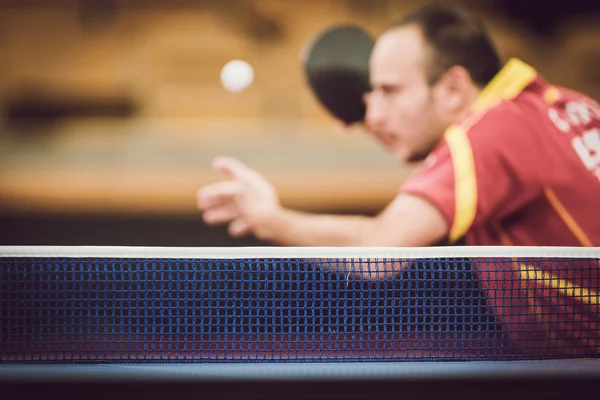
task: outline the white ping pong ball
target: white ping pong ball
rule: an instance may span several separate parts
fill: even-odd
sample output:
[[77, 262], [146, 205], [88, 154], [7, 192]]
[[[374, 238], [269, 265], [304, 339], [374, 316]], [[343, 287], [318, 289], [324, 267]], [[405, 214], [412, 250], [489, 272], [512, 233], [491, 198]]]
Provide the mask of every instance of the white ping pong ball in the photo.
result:
[[253, 83], [254, 77], [254, 70], [250, 64], [242, 60], [232, 60], [223, 67], [221, 71], [221, 82], [224, 88], [230, 92], [237, 93], [241, 92], [249, 87]]

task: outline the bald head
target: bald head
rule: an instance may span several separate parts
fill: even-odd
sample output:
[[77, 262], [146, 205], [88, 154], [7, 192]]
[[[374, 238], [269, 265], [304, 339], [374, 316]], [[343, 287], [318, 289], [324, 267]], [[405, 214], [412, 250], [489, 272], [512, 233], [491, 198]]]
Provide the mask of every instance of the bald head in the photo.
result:
[[422, 73], [424, 69], [430, 61], [430, 52], [419, 27], [415, 25], [408, 25], [408, 26], [396, 28], [388, 31], [378, 38], [372, 53], [370, 62], [371, 78], [371, 82], [373, 86], [391, 85], [401, 84], [404, 79], [422, 79]]

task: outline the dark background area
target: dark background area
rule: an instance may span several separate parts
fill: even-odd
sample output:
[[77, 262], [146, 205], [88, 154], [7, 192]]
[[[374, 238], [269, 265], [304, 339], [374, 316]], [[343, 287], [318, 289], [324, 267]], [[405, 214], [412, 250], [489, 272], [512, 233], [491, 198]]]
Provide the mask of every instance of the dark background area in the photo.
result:
[[231, 238], [224, 227], [211, 228], [203, 224], [200, 214], [182, 215], [139, 214], [135, 215], [107, 214], [103, 215], [38, 213], [9, 213], [0, 215], [0, 245], [54, 245], [77, 246], [85, 245], [106, 246], [146, 246], [189, 247], [206, 246], [210, 247], [267, 245], [253, 237], [238, 239]]

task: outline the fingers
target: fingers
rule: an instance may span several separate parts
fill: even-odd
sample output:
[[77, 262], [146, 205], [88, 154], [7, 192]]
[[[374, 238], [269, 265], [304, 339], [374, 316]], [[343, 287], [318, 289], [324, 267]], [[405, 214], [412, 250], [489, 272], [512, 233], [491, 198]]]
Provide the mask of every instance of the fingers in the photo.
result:
[[203, 219], [208, 225], [215, 225], [229, 223], [228, 232], [232, 237], [240, 237], [248, 235], [252, 232], [251, 225], [242, 217], [238, 209], [234, 207], [221, 207], [214, 209], [210, 209], [204, 212]]
[[225, 181], [209, 185], [200, 189], [197, 194], [197, 203], [199, 208], [204, 210], [213, 207], [218, 206], [231, 201], [236, 195], [240, 193], [243, 187], [243, 183], [236, 181]]
[[228, 230], [229, 234], [234, 237], [241, 237], [250, 234], [252, 231], [250, 224], [243, 218], [239, 218], [230, 223]]
[[204, 222], [210, 225], [214, 225], [228, 223], [240, 217], [241, 215], [240, 209], [234, 204], [227, 204], [227, 205], [210, 208], [206, 209], [203, 214], [203, 218]]
[[257, 208], [271, 206], [276, 207], [278, 203], [276, 192], [265, 178], [236, 159], [228, 157], [217, 157], [213, 163], [213, 168], [230, 178], [232, 180], [212, 184], [202, 188], [197, 193], [197, 204], [199, 209], [203, 211], [203, 221], [210, 225], [229, 224], [228, 229], [230, 236], [239, 237], [252, 233], [252, 228], [246, 217], [252, 217]]
[[217, 157], [213, 162], [212, 166], [218, 171], [223, 174], [227, 176], [232, 178], [241, 180], [246, 182], [254, 180], [259, 176], [255, 171], [249, 168], [244, 164], [238, 160], [234, 158], [228, 157]]

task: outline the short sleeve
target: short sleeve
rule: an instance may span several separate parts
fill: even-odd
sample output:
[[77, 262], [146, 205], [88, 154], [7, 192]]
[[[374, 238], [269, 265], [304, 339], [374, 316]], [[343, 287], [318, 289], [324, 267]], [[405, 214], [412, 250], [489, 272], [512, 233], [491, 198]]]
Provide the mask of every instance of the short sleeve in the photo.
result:
[[421, 197], [435, 205], [447, 219], [450, 229], [448, 236], [449, 242], [455, 242], [466, 234], [473, 225], [486, 225], [506, 218], [516, 212], [542, 192], [543, 186], [539, 173], [545, 161], [541, 157], [540, 146], [535, 143], [536, 137], [531, 131], [531, 123], [522, 116], [514, 104], [506, 103], [489, 111], [470, 127], [453, 126], [447, 130], [443, 140], [438, 147], [402, 187], [401, 192]]
[[444, 138], [436, 149], [430, 154], [419, 168], [413, 173], [401, 188], [401, 193], [413, 195], [423, 198], [437, 208], [444, 217], [449, 227], [451, 227], [454, 220], [455, 196], [454, 167], [448, 145]]

